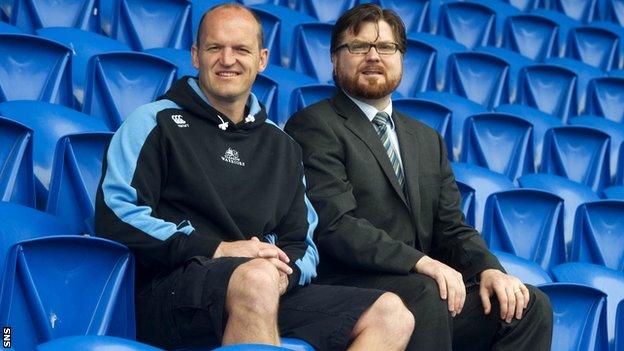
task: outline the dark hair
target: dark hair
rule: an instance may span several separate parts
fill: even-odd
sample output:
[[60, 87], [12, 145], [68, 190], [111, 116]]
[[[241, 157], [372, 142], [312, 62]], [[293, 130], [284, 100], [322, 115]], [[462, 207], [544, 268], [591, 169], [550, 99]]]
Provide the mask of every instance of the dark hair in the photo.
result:
[[340, 44], [339, 41], [343, 39], [344, 33], [350, 30], [356, 35], [359, 33], [362, 23], [367, 22], [371, 22], [377, 25], [382, 20], [388, 23], [391, 28], [399, 49], [404, 54], [406, 50], [406, 33], [404, 24], [400, 17], [393, 10], [387, 9], [383, 9], [375, 4], [368, 3], [356, 6], [345, 12], [336, 22], [332, 30], [331, 45], [330, 52], [333, 53]]
[[199, 49], [200, 43], [200, 39], [202, 27], [204, 20], [208, 14], [219, 9], [224, 8], [234, 8], [242, 10], [247, 12], [252, 15], [256, 22], [258, 26], [258, 32], [259, 48], [262, 49], [264, 45], [264, 37], [263, 28], [260, 20], [256, 13], [252, 11], [248, 8], [240, 4], [236, 3], [226, 3], [213, 6], [203, 14], [200, 20], [199, 25], [197, 29], [196, 41], [196, 45]]

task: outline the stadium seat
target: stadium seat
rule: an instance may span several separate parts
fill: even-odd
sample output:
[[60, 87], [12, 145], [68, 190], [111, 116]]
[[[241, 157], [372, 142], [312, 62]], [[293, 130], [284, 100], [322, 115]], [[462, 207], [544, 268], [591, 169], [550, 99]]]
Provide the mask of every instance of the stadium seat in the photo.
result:
[[95, 234], [93, 219], [95, 214], [95, 196], [101, 173], [102, 158], [112, 136], [110, 132], [103, 133], [83, 133], [64, 136], [57, 144], [50, 183], [49, 197], [46, 208], [46, 212], [54, 215], [63, 220], [73, 232]]
[[597, 68], [607, 71], [618, 67], [620, 48], [620, 39], [617, 34], [602, 28], [587, 26], [583, 26], [571, 30], [569, 34], [568, 41], [566, 48], [566, 56], [583, 62]]
[[63, 45], [50, 40], [29, 35], [13, 34], [0, 34], [0, 75], [0, 102], [15, 100], [36, 100], [65, 105], [74, 108], [71, 75], [71, 50]]
[[411, 117], [424, 123], [435, 130], [442, 135], [445, 141], [445, 145], [447, 149], [448, 157], [452, 158], [452, 111], [440, 104], [431, 101], [415, 98], [413, 99], [397, 99], [393, 100], [393, 108]]
[[372, 1], [379, 4], [383, 8], [393, 9], [402, 19], [405, 25], [407, 34], [408, 33], [429, 32], [430, 26], [430, 12], [431, 0], [380, 0], [376, 1]]
[[109, 131], [104, 122], [94, 117], [86, 115], [63, 106], [41, 102], [20, 100], [0, 104], [0, 115], [9, 118], [22, 124], [34, 131], [33, 140], [33, 154], [37, 208], [44, 210], [46, 205], [53, 163], [54, 151], [58, 140], [68, 134], [84, 132], [104, 132]]
[[622, 216], [624, 209], [624, 201], [614, 200], [600, 200], [583, 204], [577, 209], [574, 231], [574, 237], [572, 245], [572, 255], [571, 259], [574, 261], [594, 263], [616, 270], [624, 271], [624, 241], [621, 239], [624, 228], [624, 216]]
[[87, 76], [87, 84], [83, 107], [83, 112], [106, 121], [110, 130], [115, 131], [125, 118], [139, 106], [152, 101], [166, 91], [172, 83], [176, 74], [176, 68], [172, 63], [148, 54], [135, 52], [118, 52], [116, 53], [106, 53], [94, 56], [89, 65]]
[[[465, 163], [453, 163], [451, 164], [457, 183], [463, 183], [464, 194], [470, 195], [471, 202], [467, 203], [462, 200], [462, 209], [474, 209], [474, 227], [479, 231], [483, 229], [485, 203], [488, 197], [493, 193], [508, 190], [514, 188], [514, 184], [505, 176], [481, 167]], [[467, 218], [471, 215], [465, 213]], [[471, 192], [465, 192], [470, 188]]]
[[162, 351], [161, 349], [127, 339], [102, 335], [87, 335], [83, 336], [69, 336], [55, 339], [36, 346], [35, 351], [102, 351], [106, 350], [131, 351]]
[[604, 12], [603, 12], [605, 20], [615, 23], [621, 26], [624, 26], [624, 1], [620, 0], [604, 0], [605, 8]]
[[607, 77], [595, 79], [589, 82], [587, 89], [587, 94], [586, 113], [593, 115], [603, 116], [608, 119], [620, 123], [624, 123], [624, 74], [621, 78], [617, 77]]
[[552, 274], [556, 281], [567, 283], [581, 284], [601, 291], [606, 294], [606, 315], [609, 344], [609, 350], [614, 350], [615, 342], [615, 323], [618, 304], [624, 300], [624, 274], [620, 271], [616, 271], [597, 265], [584, 263], [572, 262], [557, 266], [552, 269]]
[[615, 185], [624, 185], [624, 142], [620, 147], [619, 153], [618, 164], [616, 175], [616, 181]]
[[563, 199], [564, 203], [564, 222], [563, 227], [566, 256], [569, 259], [571, 255], [573, 235], [575, 216], [577, 208], [582, 204], [591, 201], [599, 200], [599, 197], [589, 187], [559, 176], [550, 174], [528, 174], [518, 178], [519, 187], [543, 190], [556, 195]]
[[445, 85], [446, 77], [447, 63], [449, 56], [455, 53], [463, 52], [469, 50], [465, 46], [445, 37], [434, 35], [427, 33], [418, 33], [416, 34], [410, 34], [409, 39], [416, 40], [427, 44], [436, 49], [435, 68], [435, 74], [436, 82], [435, 87], [437, 91], [442, 91]]
[[177, 69], [176, 80], [185, 76], [191, 76], [196, 77], [199, 71], [193, 66], [192, 62], [191, 51], [187, 50], [180, 49], [166, 48], [152, 48], [144, 51], [145, 53], [153, 55], [168, 61], [176, 66]]
[[476, 190], [471, 187], [458, 181], [456, 181], [457, 186], [460, 193], [461, 201], [461, 210], [464, 215], [466, 223], [471, 227], [475, 227], [476, 219], [475, 199], [476, 193], [475, 195]]
[[99, 34], [89, 32], [74, 28], [44, 28], [36, 31], [36, 34], [41, 37], [56, 41], [72, 49], [72, 72], [73, 90], [76, 106], [80, 107], [83, 103], [87, 78], [87, 73], [89, 60], [95, 55], [108, 52], [123, 51], [131, 51], [127, 45]]
[[501, 0], [503, 1], [510, 4], [523, 11], [524, 12], [529, 12], [531, 9], [538, 8], [539, 4], [540, 4], [540, 0]]
[[506, 176], [512, 181], [525, 174], [534, 172], [533, 147], [532, 125], [528, 122], [512, 115], [497, 113], [488, 113], [472, 116], [465, 121], [461, 162], [471, 163], [491, 170]]
[[296, 9], [299, 11], [316, 18], [321, 22], [335, 22], [340, 15], [357, 4], [357, 0], [335, 0], [331, 1], [315, 0], [298, 0], [296, 3]]
[[32, 149], [33, 139], [33, 131], [22, 124], [0, 117], [0, 147], [0, 201], [19, 204], [30, 207], [36, 207], [33, 166], [33, 153]]
[[620, 200], [624, 200], [624, 186], [614, 186], [607, 188], [602, 191], [603, 198], [609, 199]]
[[13, 345], [16, 350], [34, 350], [36, 345], [56, 338], [77, 335], [107, 335], [135, 339], [134, 300], [134, 263], [132, 254], [124, 245], [98, 238], [73, 235], [44, 237], [20, 242], [13, 247], [8, 259], [0, 310], [0, 323], [12, 326]]
[[558, 25], [549, 19], [538, 15], [523, 14], [508, 17], [504, 30], [502, 46], [516, 52], [533, 60], [541, 62], [550, 57], [558, 55]]
[[101, 31], [100, 27], [99, 6], [100, 0], [4, 0], [5, 11], [10, 14], [9, 22], [14, 25], [29, 33], [33, 33], [37, 29], [45, 27], [73, 27], [88, 31], [99, 33]]
[[293, 70], [307, 75], [316, 79], [321, 83], [329, 83], [333, 81], [332, 74], [333, 70], [330, 55], [330, 45], [331, 33], [333, 25], [326, 23], [310, 23], [298, 25], [293, 36], [293, 52], [290, 63]]
[[618, 155], [620, 147], [624, 141], [624, 125], [600, 117], [583, 115], [585, 116], [581, 116], [572, 118], [567, 122], [571, 125], [578, 125], [593, 128], [601, 131], [609, 136], [611, 140], [610, 155], [610, 184], [616, 184], [617, 171], [618, 167]]
[[552, 351], [567, 351], [608, 350], [608, 341], [606, 317], [606, 296], [602, 291], [582, 285], [565, 283], [554, 283], [540, 286], [541, 290], [549, 296], [553, 311], [553, 330]]
[[577, 97], [575, 105], [568, 116], [569, 117], [584, 113], [586, 106], [586, 95], [587, 87], [590, 81], [604, 76], [604, 72], [600, 69], [576, 60], [568, 58], [553, 58], [546, 59], [546, 63], [550, 65], [559, 67], [573, 72], [577, 75], [576, 86], [576, 95]]
[[545, 133], [543, 156], [540, 169], [541, 173], [555, 174], [588, 186], [597, 193], [610, 185], [609, 157], [610, 139], [608, 135], [598, 130], [586, 127], [576, 126], [554, 127]]
[[436, 57], [437, 53], [435, 48], [422, 41], [411, 39], [407, 39], [407, 51], [404, 56], [403, 61], [404, 69], [400, 84], [394, 93], [402, 97], [414, 97], [417, 93], [429, 90], [435, 90], [436, 78], [435, 80]]
[[559, 29], [558, 34], [558, 38], [557, 40], [559, 44], [558, 54], [557, 56], [563, 57], [565, 53], [567, 40], [569, 32], [572, 29], [581, 26], [582, 22], [576, 20], [560, 12], [553, 10], [543, 8], [531, 9], [531, 14], [542, 16], [547, 18], [556, 23]]
[[437, 26], [438, 34], [454, 40], [470, 49], [482, 46], [495, 45], [496, 27], [496, 15], [495, 11], [486, 6], [474, 3], [455, 1], [450, 1], [442, 4], [440, 11], [439, 21]]
[[112, 25], [110, 36], [119, 41], [127, 44], [135, 50], [141, 51], [146, 49], [158, 47], [168, 47], [189, 50], [192, 44], [192, 28], [191, 5], [190, 0], [158, 0], [154, 1], [134, 0], [119, 0], [114, 3]]
[[24, 31], [17, 27], [11, 25], [7, 23], [0, 21], [0, 34], [25, 34]]
[[281, 22], [280, 18], [269, 12], [259, 9], [253, 9], [253, 12], [259, 17], [263, 30], [263, 46], [269, 50], [269, 64], [280, 65], [282, 64], [282, 58], [280, 42], [281, 32]]
[[261, 74], [259, 74], [254, 82], [252, 87], [252, 91], [256, 96], [261, 103], [265, 106], [267, 114], [269, 119], [279, 124], [278, 105], [278, 84], [276, 81]]
[[510, 253], [536, 263], [546, 270], [566, 261], [563, 231], [563, 199], [551, 193], [539, 190], [529, 189], [514, 189], [495, 193], [489, 196], [485, 205], [484, 220], [482, 234], [489, 248]]
[[524, 68], [535, 64], [536, 62], [516, 52], [503, 48], [487, 46], [488, 47], [478, 47], [475, 51], [489, 54], [498, 58], [508, 63], [509, 65], [509, 90], [508, 94], [510, 103], [514, 103], [517, 95], [517, 80], [520, 71]]
[[610, 77], [624, 78], [624, 69], [620, 69], [616, 70], [612, 70], [606, 73]]
[[599, 13], [598, 2], [601, 0], [550, 0], [550, 5], [553, 10], [560, 12], [573, 19], [582, 22], [587, 23], [599, 18]]
[[523, 283], [538, 286], [544, 284], [552, 283], [553, 281], [549, 274], [534, 262], [522, 258], [512, 254], [495, 250], [491, 250], [496, 256], [503, 267], [507, 272], [509, 274], [519, 278]]
[[297, 88], [293, 90], [291, 95], [289, 116], [291, 116], [298, 111], [306, 107], [319, 101], [333, 97], [337, 90], [334, 85], [324, 84], [318, 84], [314, 85], [308, 85]]

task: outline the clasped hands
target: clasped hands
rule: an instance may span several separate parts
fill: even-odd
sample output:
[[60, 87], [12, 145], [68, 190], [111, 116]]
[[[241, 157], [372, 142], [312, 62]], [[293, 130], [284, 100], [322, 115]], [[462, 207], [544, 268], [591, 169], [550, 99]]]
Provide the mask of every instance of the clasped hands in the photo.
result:
[[[481, 299], [485, 314], [491, 313], [491, 306], [490, 297], [496, 294], [500, 307], [500, 317], [510, 324], [514, 316], [518, 319], [522, 318], [523, 310], [527, 307], [529, 300], [529, 292], [525, 285], [516, 277], [506, 274], [499, 270], [493, 269], [487, 269], [480, 273], [480, 286], [479, 295]], [[466, 296], [466, 290], [462, 275], [454, 269], [443, 263], [424, 255], [415, 265], [415, 271], [433, 278], [437, 282], [441, 299], [447, 300], [449, 313], [454, 317], [462, 311]]]
[[279, 273], [279, 287], [280, 295], [283, 294], [288, 286], [288, 275], [292, 274], [293, 270], [288, 264], [290, 260], [286, 253], [274, 244], [266, 243], [261, 241], [255, 236], [248, 240], [241, 240], [230, 242], [222, 242], [215, 251], [213, 258], [226, 257], [239, 257], [260, 258], [265, 259], [274, 265], [277, 269]]

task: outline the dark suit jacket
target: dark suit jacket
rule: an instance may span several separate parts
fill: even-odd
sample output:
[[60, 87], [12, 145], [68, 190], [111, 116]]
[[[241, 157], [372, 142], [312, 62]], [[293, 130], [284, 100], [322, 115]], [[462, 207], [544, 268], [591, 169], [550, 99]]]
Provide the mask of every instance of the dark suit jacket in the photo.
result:
[[503, 269], [497, 259], [488, 251], [484, 242], [476, 230], [466, 224], [460, 208], [460, 195], [446, 153], [442, 137], [433, 129], [396, 111], [392, 115], [399, 143], [406, 182], [405, 194], [399, 184], [386, 152], [372, 124], [358, 107], [341, 90], [333, 99], [321, 101], [299, 112], [289, 119], [284, 129], [302, 146], [308, 195], [319, 216], [315, 237], [320, 253], [319, 275], [361, 274], [367, 271], [407, 274], [421, 257], [426, 254], [447, 264], [460, 272], [467, 280], [487, 268]]

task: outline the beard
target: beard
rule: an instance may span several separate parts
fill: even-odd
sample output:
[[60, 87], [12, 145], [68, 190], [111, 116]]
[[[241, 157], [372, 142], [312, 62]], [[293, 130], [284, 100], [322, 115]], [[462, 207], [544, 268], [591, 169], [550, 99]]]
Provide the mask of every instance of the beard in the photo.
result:
[[[402, 73], [394, 77], [388, 77], [387, 73], [384, 69], [382, 73], [385, 79], [381, 79], [376, 77], [366, 77], [362, 72], [363, 70], [358, 71], [355, 75], [349, 75], [338, 67], [335, 72], [334, 80], [338, 86], [346, 91], [350, 95], [356, 98], [373, 100], [382, 98], [390, 95], [400, 84]], [[361, 77], [363, 78], [361, 82]]]

